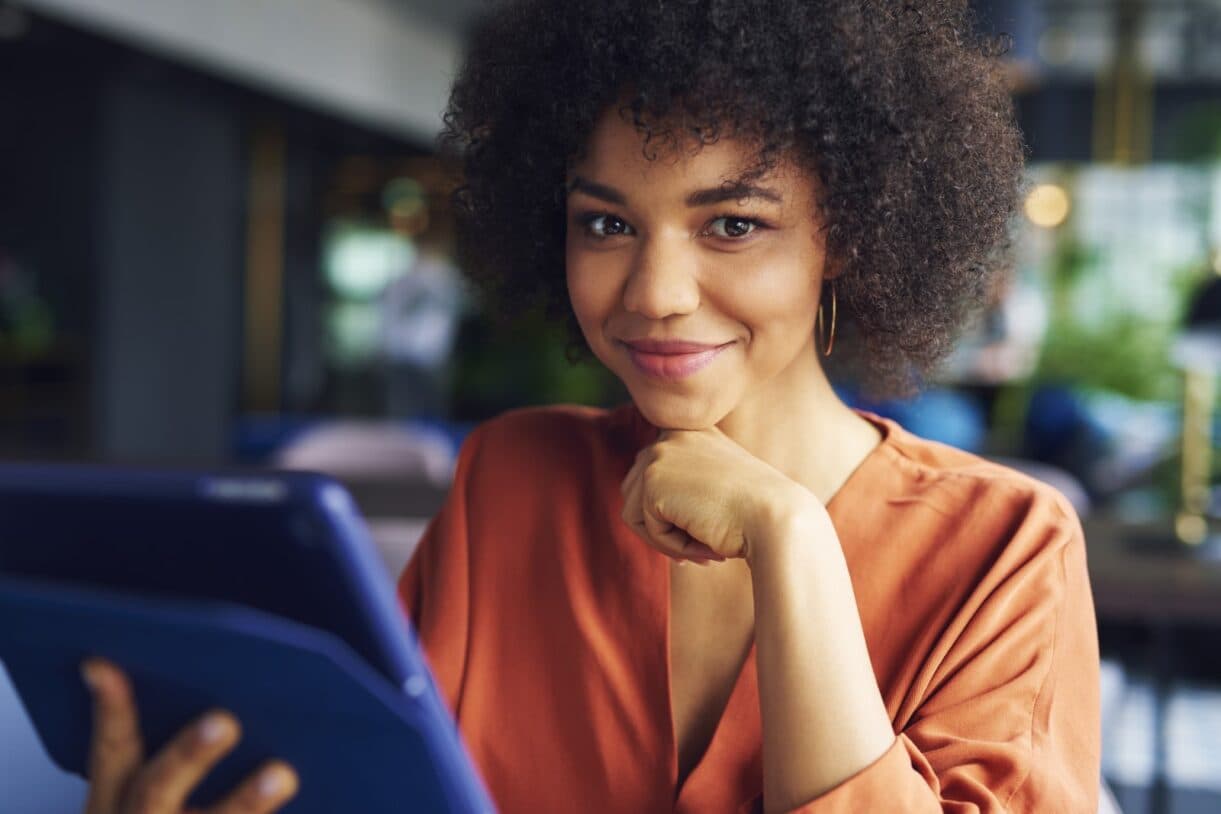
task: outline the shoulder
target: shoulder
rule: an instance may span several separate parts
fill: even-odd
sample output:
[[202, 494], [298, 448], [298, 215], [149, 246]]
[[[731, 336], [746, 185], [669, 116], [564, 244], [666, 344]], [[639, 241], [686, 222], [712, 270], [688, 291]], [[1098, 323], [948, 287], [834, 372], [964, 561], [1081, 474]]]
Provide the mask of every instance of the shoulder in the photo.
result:
[[888, 431], [866, 486], [875, 491], [875, 513], [865, 519], [850, 518], [860, 537], [854, 541], [852, 562], [860, 578], [862, 602], [876, 609], [877, 630], [894, 624], [895, 591], [901, 591], [909, 637], [887, 634], [913, 646], [932, 630], [943, 631], [923, 656], [933, 677], [951, 675], [962, 660], [947, 653], [956, 646], [965, 654], [984, 650], [1006, 630], [1051, 649], [1064, 623], [1073, 627], [1072, 636], [1087, 636], [1093, 625], [1084, 535], [1072, 504], [1053, 487], [1012, 468], [911, 434], [887, 421]]
[[999, 556], [1002, 548], [1010, 556], [1035, 553], [1035, 549], [1049, 551], [1083, 544], [1079, 520], [1071, 502], [1052, 485], [1007, 466], [952, 447], [915, 436], [893, 422], [886, 422], [888, 432], [881, 451], [886, 458], [893, 479], [887, 500], [896, 510], [937, 515], [942, 520], [933, 523], [944, 531], [941, 540], [988, 550], [984, 556]]

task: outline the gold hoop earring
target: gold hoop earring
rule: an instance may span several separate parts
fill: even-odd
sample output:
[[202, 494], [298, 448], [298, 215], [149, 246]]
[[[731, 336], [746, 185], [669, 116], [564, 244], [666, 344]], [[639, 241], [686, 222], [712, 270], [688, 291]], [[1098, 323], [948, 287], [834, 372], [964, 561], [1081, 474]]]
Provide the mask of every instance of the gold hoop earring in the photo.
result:
[[830, 282], [831, 300], [831, 313], [829, 331], [824, 334], [824, 315], [823, 304], [820, 300], [817, 316], [817, 330], [820, 342], [824, 347], [823, 356], [827, 357], [831, 356], [835, 338], [837, 318], [837, 301], [835, 283], [833, 278]]

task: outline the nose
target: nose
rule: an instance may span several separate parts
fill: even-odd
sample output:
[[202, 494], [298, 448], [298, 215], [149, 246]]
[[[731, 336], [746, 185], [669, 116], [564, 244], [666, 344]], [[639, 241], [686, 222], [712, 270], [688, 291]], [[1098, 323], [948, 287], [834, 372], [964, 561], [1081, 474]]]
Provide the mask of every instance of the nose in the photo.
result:
[[689, 314], [696, 310], [700, 303], [700, 291], [697, 276], [697, 262], [693, 249], [682, 236], [655, 235], [639, 241], [630, 275], [627, 280], [622, 295], [624, 309], [650, 319], [660, 320], [670, 316]]

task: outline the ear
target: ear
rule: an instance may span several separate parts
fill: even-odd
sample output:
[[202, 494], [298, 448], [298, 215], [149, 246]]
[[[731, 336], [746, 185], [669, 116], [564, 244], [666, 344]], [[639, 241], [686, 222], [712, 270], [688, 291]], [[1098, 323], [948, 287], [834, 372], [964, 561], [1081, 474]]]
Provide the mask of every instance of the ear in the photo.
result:
[[821, 279], [825, 283], [837, 279], [843, 272], [844, 265], [841, 259], [827, 254], [824, 258], [824, 262]]

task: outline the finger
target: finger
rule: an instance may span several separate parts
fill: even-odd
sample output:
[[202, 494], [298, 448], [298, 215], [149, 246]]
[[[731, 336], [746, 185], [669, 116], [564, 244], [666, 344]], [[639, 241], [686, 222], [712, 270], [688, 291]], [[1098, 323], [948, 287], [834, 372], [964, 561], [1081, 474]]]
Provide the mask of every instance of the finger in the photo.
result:
[[89, 790], [85, 810], [87, 814], [104, 814], [116, 810], [122, 794], [143, 761], [143, 745], [139, 727], [137, 711], [130, 684], [126, 676], [118, 667], [103, 659], [88, 659], [82, 665], [82, 677], [92, 696], [92, 732], [88, 764]]
[[650, 513], [647, 506], [647, 489], [645, 483], [645, 473], [649, 460], [642, 457], [637, 462], [638, 470], [627, 486], [622, 514], [623, 521], [646, 543], [661, 553], [674, 559], [680, 564], [690, 561], [700, 561], [699, 556], [687, 557], [680, 555], [683, 543], [692, 539], [683, 531], [675, 527], [655, 512]]
[[689, 560], [704, 565], [711, 561], [722, 562], [727, 558], [691, 535], [684, 529], [668, 521], [657, 512], [646, 505], [643, 509], [646, 531], [650, 538], [654, 539], [666, 552], [677, 558]]
[[297, 794], [299, 787], [299, 781], [295, 771], [287, 764], [281, 761], [270, 761], [244, 781], [220, 802], [208, 810], [208, 814], [263, 814], [277, 810]]
[[622, 480], [620, 486], [621, 495], [626, 495], [632, 484], [638, 481], [640, 473], [642, 469], [642, 458], [638, 456]]
[[156, 754], [136, 779], [130, 792], [137, 811], [177, 814], [192, 791], [209, 771], [235, 746], [241, 736], [239, 722], [230, 714], [220, 710], [213, 710], [182, 730]]
[[[661, 553], [672, 558], [680, 565], [690, 561], [705, 564], [708, 559], [724, 560], [711, 549], [696, 541], [682, 530], [659, 518], [652, 526], [647, 522], [648, 514], [645, 509], [645, 490], [643, 473], [649, 459], [640, 456], [624, 483], [624, 505], [621, 515], [624, 522], [647, 544]], [[694, 544], [684, 556], [678, 553], [686, 544]]]
[[713, 561], [724, 562], [727, 558], [709, 546], [685, 534], [686, 538], [683, 548], [683, 555], [693, 559], [704, 561]]
[[627, 486], [624, 496], [623, 508], [621, 514], [623, 521], [639, 535], [643, 530], [643, 518], [641, 512], [641, 503], [642, 485], [640, 477], [635, 477]]
[[636, 481], [625, 502], [624, 521], [642, 541], [660, 553], [672, 558], [680, 565], [685, 564], [688, 560], [681, 558], [675, 558], [673, 549], [657, 541], [646, 522], [647, 516], [644, 510], [644, 487], [641, 478]]
[[657, 548], [667, 555], [679, 560], [693, 559], [684, 554], [684, 546], [691, 538], [686, 532], [660, 517], [646, 506], [643, 510], [643, 520], [646, 538]]

